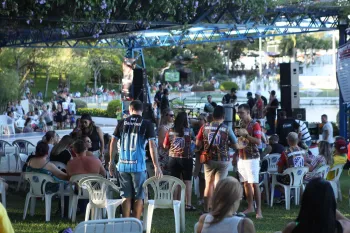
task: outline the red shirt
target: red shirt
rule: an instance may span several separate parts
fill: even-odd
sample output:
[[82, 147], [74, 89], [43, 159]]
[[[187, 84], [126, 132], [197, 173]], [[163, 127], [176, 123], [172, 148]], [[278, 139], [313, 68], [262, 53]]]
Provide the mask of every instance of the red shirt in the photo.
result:
[[[244, 160], [255, 159], [260, 158], [259, 150], [258, 149], [258, 145], [249, 142], [247, 146], [243, 149], [240, 149], [239, 152], [239, 157]], [[260, 124], [252, 120], [247, 126], [246, 128], [248, 132], [249, 135], [258, 139], [261, 139], [261, 129]]]

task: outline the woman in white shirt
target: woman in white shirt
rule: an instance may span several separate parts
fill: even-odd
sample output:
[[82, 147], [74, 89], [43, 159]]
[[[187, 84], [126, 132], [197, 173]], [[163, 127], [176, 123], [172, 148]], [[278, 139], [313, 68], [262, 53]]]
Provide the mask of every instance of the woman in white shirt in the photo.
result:
[[235, 215], [239, 207], [243, 191], [241, 185], [238, 180], [232, 177], [228, 177], [219, 181], [214, 191], [212, 199], [212, 210], [210, 213], [202, 215], [199, 220], [198, 225], [196, 223], [196, 233], [244, 233], [255, 233], [255, 228], [253, 222], [249, 219], [236, 216]]

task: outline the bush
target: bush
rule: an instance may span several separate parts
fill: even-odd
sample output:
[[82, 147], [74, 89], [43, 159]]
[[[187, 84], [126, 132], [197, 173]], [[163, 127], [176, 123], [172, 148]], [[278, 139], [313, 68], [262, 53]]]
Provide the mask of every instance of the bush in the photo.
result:
[[223, 91], [229, 91], [233, 88], [236, 88], [237, 91], [239, 89], [237, 84], [233, 82], [227, 81], [226, 82], [222, 82], [220, 86], [220, 90]]
[[108, 117], [107, 111], [102, 109], [90, 108], [81, 108], [77, 110], [77, 115], [88, 114], [92, 116], [99, 117]]
[[118, 113], [120, 113], [122, 110], [122, 104], [120, 100], [113, 100], [109, 102], [107, 108], [107, 113], [108, 117], [114, 118], [117, 117]]
[[193, 86], [191, 90], [193, 92], [199, 92], [204, 91], [204, 87], [202, 86]]
[[88, 107], [86, 102], [82, 100], [76, 99], [74, 99], [74, 101], [76, 105], [76, 109], [83, 108], [87, 108]]
[[203, 87], [204, 89], [204, 91], [215, 91], [215, 89], [213, 85], [209, 83], [204, 83]]
[[215, 77], [215, 79], [221, 82], [224, 81], [229, 81], [230, 79], [231, 78], [227, 75], [225, 74], [217, 74], [213, 77]]

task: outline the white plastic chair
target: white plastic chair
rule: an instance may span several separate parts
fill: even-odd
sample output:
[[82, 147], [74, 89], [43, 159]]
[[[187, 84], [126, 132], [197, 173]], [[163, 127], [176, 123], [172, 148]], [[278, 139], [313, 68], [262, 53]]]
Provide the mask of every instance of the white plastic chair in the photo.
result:
[[[159, 208], [165, 209], [170, 208], [174, 210], [175, 219], [175, 223], [176, 233], [180, 233], [180, 227], [182, 232], [186, 231], [185, 230], [185, 184], [179, 179], [175, 177], [165, 175], [161, 178], [152, 177], [148, 179], [144, 182], [143, 187], [145, 192], [144, 209], [144, 227], [147, 233], [151, 233], [151, 228], [152, 220], [154, 209]], [[181, 188], [181, 200], [174, 200], [173, 196], [175, 190], [179, 185]], [[148, 186], [152, 187], [154, 194], [154, 200], [148, 200]]]
[[18, 153], [20, 153], [28, 155], [30, 154], [29, 151], [29, 146], [33, 146], [31, 147], [35, 148], [35, 145], [31, 143], [32, 142], [25, 140], [19, 139], [14, 141], [13, 140], [12, 145], [18, 148]]
[[[69, 189], [67, 190], [65, 189], [64, 184], [65, 183], [60, 183], [59, 192], [60, 198], [61, 212], [61, 216], [63, 219], [64, 215], [64, 196], [71, 196], [71, 193]], [[65, 172], [66, 170], [66, 164], [63, 163], [58, 161], [49, 161], [52, 163], [60, 170]], [[72, 202], [69, 202], [69, 206], [71, 203]]]
[[[273, 206], [274, 192], [275, 186], [278, 185], [284, 187], [286, 208], [288, 211], [290, 208], [290, 195], [291, 189], [295, 189], [295, 205], [299, 205], [300, 193], [300, 188], [303, 188], [303, 181], [304, 175], [308, 172], [309, 168], [307, 167], [292, 167], [294, 168], [289, 168], [285, 170], [282, 174], [276, 173], [274, 173], [272, 177], [271, 192], [271, 199], [270, 204], [271, 208]], [[285, 185], [277, 181], [277, 176], [283, 176], [285, 175], [289, 175], [290, 179], [290, 183], [289, 185]]]
[[274, 153], [272, 154], [266, 155], [264, 159], [266, 159], [268, 163], [268, 170], [266, 171], [271, 172], [277, 172], [278, 166], [277, 167], [277, 162], [278, 162], [281, 156], [282, 155], [278, 153]]
[[329, 180], [330, 183], [333, 189], [334, 193], [336, 199], [339, 199], [339, 201], [342, 201], [342, 196], [339, 179], [343, 170], [344, 164], [339, 164], [341, 165], [337, 165], [330, 169], [329, 172], [334, 172], [335, 174], [334, 178], [331, 180]]
[[86, 177], [80, 180], [78, 184], [79, 186], [88, 190], [89, 196], [89, 202], [86, 209], [85, 221], [88, 221], [92, 207], [95, 211], [96, 209], [95, 214], [92, 214], [92, 218], [96, 219], [99, 215], [99, 209], [107, 209], [107, 215], [109, 220], [115, 218], [115, 213], [118, 206], [122, 204], [122, 199], [108, 199], [107, 196], [108, 189], [111, 189], [119, 193], [118, 187], [112, 182], [102, 177], [95, 176], [97, 177]]
[[[96, 176], [101, 177], [101, 176], [93, 174], [78, 174], [80, 175], [75, 175], [71, 176], [70, 181], [71, 188], [70, 193], [70, 199], [69, 218], [71, 218], [73, 223], [74, 222], [76, 221], [76, 216], [78, 201], [80, 199], [89, 199], [89, 194], [87, 190], [80, 187], [78, 184], [81, 179], [88, 177], [94, 177]], [[76, 189], [77, 193], [74, 192]]]
[[50, 221], [51, 209], [51, 205], [52, 197], [57, 194], [57, 192], [51, 193], [47, 193], [45, 189], [48, 182], [49, 183], [58, 183], [49, 175], [40, 173], [30, 172], [24, 172], [23, 174], [24, 178], [28, 181], [30, 185], [30, 189], [26, 197], [23, 216], [23, 220], [25, 220], [29, 204], [30, 199], [31, 201], [31, 206], [30, 215], [33, 216], [34, 214], [36, 199], [36, 197], [40, 197], [45, 199], [45, 203], [46, 219], [47, 222]]
[[92, 220], [79, 223], [74, 230], [74, 233], [91, 233], [95, 232], [102, 233], [142, 233], [143, 231], [142, 225], [141, 221], [135, 218], [119, 218], [119, 219], [97, 220]]
[[0, 179], [0, 188], [1, 200], [2, 204], [5, 208], [6, 210], [6, 181], [1, 178]]
[[325, 165], [321, 167], [316, 170], [315, 172], [317, 175], [317, 177], [323, 177], [321, 178], [326, 179], [329, 171], [330, 167], [329, 165]]

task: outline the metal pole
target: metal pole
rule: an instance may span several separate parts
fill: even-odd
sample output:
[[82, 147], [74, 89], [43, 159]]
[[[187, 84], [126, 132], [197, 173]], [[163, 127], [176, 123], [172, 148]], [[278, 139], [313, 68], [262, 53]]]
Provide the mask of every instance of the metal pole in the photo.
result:
[[[347, 121], [346, 110], [346, 106], [344, 103], [344, 102], [340, 88], [339, 89], [339, 133], [341, 137], [347, 138]], [[347, 27], [346, 25], [339, 25], [339, 46], [341, 46], [345, 44], [346, 42], [346, 33], [345, 31]]]
[[[333, 52], [332, 56], [333, 70], [333, 77], [336, 78], [336, 57], [337, 53], [336, 44], [336, 31], [333, 31], [332, 36], [332, 46]], [[337, 88], [337, 81], [336, 84], [335, 88]]]
[[263, 38], [259, 37], [259, 64], [260, 62], [259, 67], [259, 76], [262, 77], [262, 54], [261, 56], [262, 48], [262, 39]]

